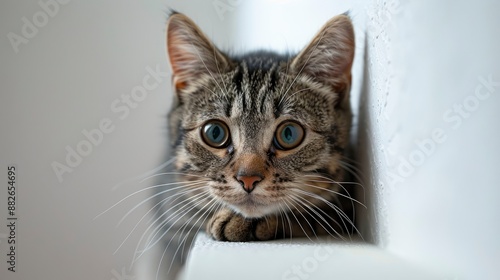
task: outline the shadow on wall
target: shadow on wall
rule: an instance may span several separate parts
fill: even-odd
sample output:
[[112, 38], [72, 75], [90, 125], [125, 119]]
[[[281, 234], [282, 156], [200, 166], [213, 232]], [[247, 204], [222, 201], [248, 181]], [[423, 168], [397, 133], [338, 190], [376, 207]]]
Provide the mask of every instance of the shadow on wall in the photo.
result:
[[[359, 100], [357, 127], [357, 139], [352, 140], [355, 152], [354, 158], [358, 165], [360, 176], [359, 180], [363, 187], [357, 189], [355, 195], [366, 207], [357, 204], [356, 213], [356, 223], [365, 241], [369, 243], [378, 244], [380, 240], [380, 234], [376, 229], [376, 216], [375, 211], [378, 209], [375, 194], [374, 195], [373, 168], [374, 158], [370, 136], [374, 134], [372, 132], [371, 122], [369, 122], [369, 111], [368, 107], [371, 103], [369, 82], [370, 72], [369, 68], [365, 65], [362, 72]], [[367, 50], [367, 36], [365, 36], [364, 49], [364, 64], [369, 61], [369, 53]]]

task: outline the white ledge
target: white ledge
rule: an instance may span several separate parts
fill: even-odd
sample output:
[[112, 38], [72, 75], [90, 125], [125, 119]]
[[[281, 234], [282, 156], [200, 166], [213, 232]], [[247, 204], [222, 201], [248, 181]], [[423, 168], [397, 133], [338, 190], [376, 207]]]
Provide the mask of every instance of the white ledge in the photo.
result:
[[279, 240], [264, 242], [257, 242], [239, 243], [214, 241], [204, 234], [199, 234], [196, 240], [180, 279], [184, 280], [215, 279], [222, 280], [226, 279], [251, 280], [271, 279], [275, 280], [280, 279], [294, 280], [313, 279], [394, 279], [416, 280], [435, 279], [444, 280], [443, 276], [436, 275], [422, 269], [375, 246], [358, 241], [347, 242], [324, 240], [312, 242], [307, 239]]

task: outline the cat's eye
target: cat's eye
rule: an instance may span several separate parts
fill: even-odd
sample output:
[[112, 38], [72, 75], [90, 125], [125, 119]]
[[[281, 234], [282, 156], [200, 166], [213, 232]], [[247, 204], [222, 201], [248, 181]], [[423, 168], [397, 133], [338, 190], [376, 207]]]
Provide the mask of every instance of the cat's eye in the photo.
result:
[[201, 135], [204, 142], [208, 145], [215, 148], [222, 148], [226, 147], [229, 142], [230, 138], [229, 130], [226, 124], [221, 121], [217, 120], [211, 120], [204, 124], [201, 130]]
[[304, 137], [304, 130], [301, 125], [295, 122], [291, 121], [287, 121], [279, 125], [275, 133], [274, 139], [274, 143], [277, 148], [283, 150], [287, 150], [292, 149], [300, 145]]

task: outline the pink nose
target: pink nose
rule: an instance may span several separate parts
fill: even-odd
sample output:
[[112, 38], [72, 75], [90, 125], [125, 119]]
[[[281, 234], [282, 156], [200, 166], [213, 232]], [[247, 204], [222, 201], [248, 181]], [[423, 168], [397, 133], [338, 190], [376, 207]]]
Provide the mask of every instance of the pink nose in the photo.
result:
[[238, 174], [237, 179], [243, 187], [244, 189], [247, 193], [251, 193], [255, 187], [255, 186], [258, 182], [262, 181], [262, 177], [258, 176], [251, 176], [239, 175]]

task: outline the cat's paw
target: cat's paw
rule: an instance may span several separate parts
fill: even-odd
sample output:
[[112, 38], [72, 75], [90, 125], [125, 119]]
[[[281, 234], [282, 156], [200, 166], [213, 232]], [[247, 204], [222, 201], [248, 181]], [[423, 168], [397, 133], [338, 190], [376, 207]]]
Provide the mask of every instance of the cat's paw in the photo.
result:
[[277, 235], [281, 234], [281, 231], [278, 225], [278, 221], [276, 216], [272, 216], [261, 219], [259, 219], [254, 225], [254, 230], [253, 232], [256, 239], [262, 241], [276, 239]]
[[252, 233], [252, 220], [246, 219], [240, 215], [227, 208], [224, 208], [213, 215], [207, 225], [207, 233], [212, 236], [215, 240], [224, 241], [233, 241], [238, 242], [255, 240]]
[[259, 240], [268, 240], [275, 239], [276, 237], [278, 225], [275, 217], [270, 217], [263, 219], [247, 219], [240, 215], [229, 209], [225, 208], [214, 214], [207, 225], [207, 231], [215, 240], [239, 242]]

